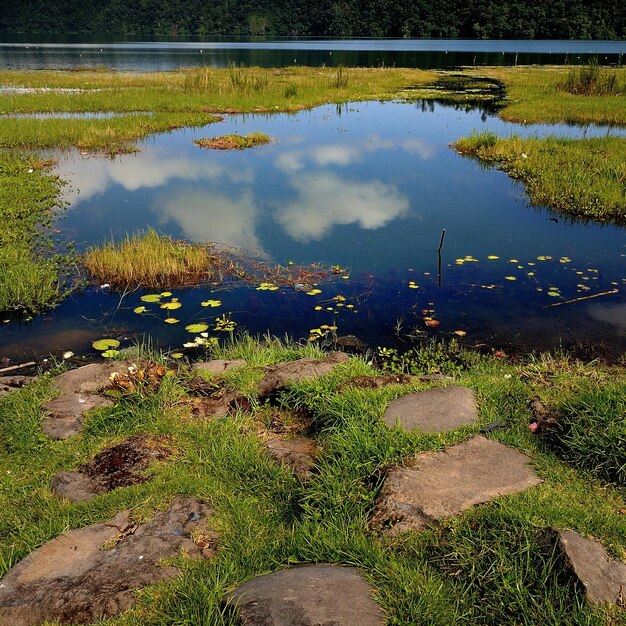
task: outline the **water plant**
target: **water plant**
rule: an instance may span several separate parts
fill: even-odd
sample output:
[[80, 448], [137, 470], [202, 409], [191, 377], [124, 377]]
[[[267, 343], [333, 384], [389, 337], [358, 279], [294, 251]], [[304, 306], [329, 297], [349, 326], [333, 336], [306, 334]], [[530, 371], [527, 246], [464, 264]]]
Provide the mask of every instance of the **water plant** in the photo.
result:
[[271, 137], [265, 133], [257, 132], [253, 132], [245, 135], [233, 134], [226, 135], [210, 138], [203, 138], [192, 141], [194, 144], [202, 148], [222, 150], [240, 150], [247, 149], [266, 144], [272, 141]]

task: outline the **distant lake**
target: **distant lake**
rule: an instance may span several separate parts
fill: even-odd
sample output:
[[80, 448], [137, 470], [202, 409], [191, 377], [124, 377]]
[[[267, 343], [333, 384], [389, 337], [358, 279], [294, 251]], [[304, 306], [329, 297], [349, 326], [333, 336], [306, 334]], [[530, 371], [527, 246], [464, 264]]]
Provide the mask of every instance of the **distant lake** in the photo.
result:
[[602, 63], [620, 63], [626, 51], [626, 41], [522, 40], [504, 40], [326, 39], [246, 39], [157, 38], [152, 40], [136, 37], [92, 37], [12, 35], [0, 35], [0, 66], [7, 68], [34, 69], [58, 69], [82, 66], [101, 66], [123, 70], [164, 70], [203, 65], [222, 67], [233, 64], [278, 67], [290, 65], [329, 66], [337, 65], [370, 67], [393, 66], [428, 68], [448, 68], [466, 65], [554, 64], [577, 63], [597, 55]]

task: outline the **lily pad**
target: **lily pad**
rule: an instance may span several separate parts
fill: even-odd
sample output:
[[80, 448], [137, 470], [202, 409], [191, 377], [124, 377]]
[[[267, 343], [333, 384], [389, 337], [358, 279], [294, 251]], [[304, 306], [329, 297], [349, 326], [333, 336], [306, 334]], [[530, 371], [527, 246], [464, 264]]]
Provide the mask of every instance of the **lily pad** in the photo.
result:
[[105, 358], [113, 358], [119, 355], [119, 351], [113, 349], [109, 349], [101, 353], [101, 355]]
[[192, 333], [200, 333], [206, 331], [208, 328], [208, 324], [204, 323], [194, 323], [196, 324], [191, 324], [185, 327], [186, 330]]
[[141, 297], [141, 301], [150, 303], [154, 303], [159, 302], [161, 298], [161, 294], [149, 294]]
[[222, 303], [221, 300], [208, 300], [206, 301], [202, 301], [201, 304], [204, 307], [211, 307], [213, 308], [221, 306]]
[[93, 348], [100, 351], [105, 351], [119, 347], [120, 343], [117, 339], [102, 339], [93, 342], [92, 345]]
[[172, 301], [170, 302], [164, 303], [160, 305], [160, 308], [170, 310], [174, 310], [178, 309], [182, 307], [182, 303], [181, 303], [177, 301]]
[[170, 324], [174, 324], [179, 322], [179, 320], [175, 318], [170, 318], [172, 317], [164, 319], [164, 322]]
[[143, 313], [148, 309], [144, 306], [140, 306], [133, 309], [134, 313], [139, 314]]

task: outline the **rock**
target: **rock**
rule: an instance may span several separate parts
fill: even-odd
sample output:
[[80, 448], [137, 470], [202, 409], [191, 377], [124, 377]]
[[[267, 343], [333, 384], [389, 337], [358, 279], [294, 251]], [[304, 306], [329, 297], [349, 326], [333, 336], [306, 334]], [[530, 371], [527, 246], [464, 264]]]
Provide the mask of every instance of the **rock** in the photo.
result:
[[58, 439], [65, 439], [79, 433], [82, 429], [85, 413], [91, 409], [112, 406], [113, 402], [109, 399], [96, 394], [80, 393], [64, 393], [55, 399], [45, 403], [42, 408], [49, 416], [43, 421], [42, 428], [43, 432], [51, 437]]
[[358, 351], [363, 351], [367, 349], [367, 344], [354, 335], [344, 335], [336, 338], [335, 345], [343, 349]]
[[347, 354], [340, 352], [334, 352], [324, 359], [301, 359], [276, 365], [263, 367], [265, 374], [259, 385], [259, 395], [263, 397], [275, 392], [291, 383], [316, 378], [332, 372], [339, 364], [347, 362], [350, 358]]
[[88, 463], [81, 466], [77, 472], [60, 472], [53, 478], [52, 489], [55, 493], [73, 502], [86, 501], [101, 493], [109, 491], [119, 487], [145, 482], [148, 478], [142, 473], [153, 460], [161, 460], [167, 458], [172, 452], [166, 439], [162, 438], [150, 437], [144, 434], [139, 434], [102, 450]]
[[304, 437], [299, 437], [291, 439], [273, 439], [269, 440], [264, 444], [271, 457], [279, 463], [286, 466], [293, 471], [293, 473], [302, 478], [309, 478], [315, 465], [315, 459], [317, 446], [314, 440]]
[[415, 381], [411, 376], [404, 374], [385, 374], [387, 375], [367, 376], [357, 376], [349, 379], [340, 385], [339, 390], [341, 391], [346, 388], [351, 387], [362, 389], [374, 389], [392, 385], [399, 385], [410, 384]]
[[394, 467], [388, 472], [382, 489], [377, 501], [371, 523], [372, 527], [389, 528], [386, 532], [391, 537], [406, 531], [420, 530], [446, 517], [456, 515], [475, 505], [487, 502], [502, 495], [518, 493], [542, 482], [530, 466], [528, 457], [509, 447], [481, 436], [477, 436], [461, 444], [455, 445], [441, 452], [427, 452], [417, 456], [414, 464], [410, 467]]
[[237, 368], [244, 367], [247, 365], [247, 361], [242, 359], [228, 360], [217, 359], [204, 362], [199, 362], [192, 365], [192, 370], [195, 371], [207, 372], [213, 374], [222, 374]]
[[456, 429], [462, 426], [474, 423], [478, 418], [476, 399], [473, 390], [460, 386], [449, 386], [429, 389], [421, 392], [408, 394], [395, 400], [390, 403], [383, 417], [386, 424], [391, 427], [399, 425], [408, 430], [419, 430], [425, 433], [436, 433]]
[[[12, 568], [0, 582], [0, 624], [15, 626], [36, 626], [47, 620], [58, 620], [63, 623], [87, 623], [113, 616], [131, 607], [134, 602], [134, 590], [177, 576], [177, 568], [158, 564], [163, 559], [173, 557], [183, 550], [192, 558], [207, 558], [214, 555], [215, 534], [206, 530], [207, 520], [213, 513], [206, 503], [191, 497], [181, 497], [174, 500], [169, 509], [156, 514], [150, 522], [138, 526], [132, 522], [130, 511], [119, 512], [113, 520], [80, 529], [72, 530], [45, 544]], [[193, 531], [196, 538], [196, 543], [189, 538]]]
[[209, 419], [217, 417], [223, 417], [234, 411], [241, 410], [249, 410], [251, 407], [249, 400], [244, 396], [236, 392], [227, 390], [222, 391], [207, 397], [191, 398], [189, 402], [191, 406], [191, 411], [193, 416], [203, 419]]
[[110, 376], [115, 372], [125, 372], [132, 363], [124, 361], [107, 361], [100, 363], [96, 363], [80, 367], [63, 373], [55, 378], [54, 385], [62, 394], [76, 393], [89, 394], [94, 394], [104, 389], [110, 385]]
[[14, 390], [22, 387], [32, 381], [34, 377], [26, 376], [19, 376], [4, 376], [0, 377], [0, 397]]
[[568, 563], [585, 588], [588, 600], [595, 604], [609, 603], [618, 605], [624, 608], [626, 604], [626, 563], [610, 557], [601, 543], [595, 540], [584, 538], [576, 532], [571, 530], [559, 531], [559, 542], [565, 554]]
[[69, 472], [63, 471], [57, 473], [53, 478], [51, 484], [52, 491], [57, 495], [61, 496], [74, 503], [88, 501], [104, 490], [98, 481], [80, 472]]
[[372, 598], [372, 590], [356, 569], [326, 564], [316, 564], [296, 567], [260, 576], [245, 583], [227, 596], [226, 602], [234, 608], [244, 626], [381, 626], [386, 622], [383, 611]]

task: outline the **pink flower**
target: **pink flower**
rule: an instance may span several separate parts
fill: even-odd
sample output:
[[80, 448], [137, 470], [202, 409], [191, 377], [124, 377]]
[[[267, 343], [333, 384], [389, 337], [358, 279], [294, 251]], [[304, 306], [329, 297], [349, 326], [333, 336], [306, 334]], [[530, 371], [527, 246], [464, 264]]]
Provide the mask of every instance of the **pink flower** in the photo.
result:
[[531, 422], [529, 425], [531, 432], [535, 433], [538, 429], [538, 423], [536, 422]]

